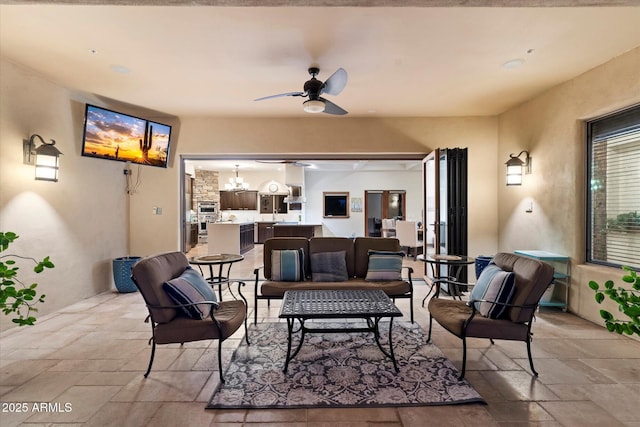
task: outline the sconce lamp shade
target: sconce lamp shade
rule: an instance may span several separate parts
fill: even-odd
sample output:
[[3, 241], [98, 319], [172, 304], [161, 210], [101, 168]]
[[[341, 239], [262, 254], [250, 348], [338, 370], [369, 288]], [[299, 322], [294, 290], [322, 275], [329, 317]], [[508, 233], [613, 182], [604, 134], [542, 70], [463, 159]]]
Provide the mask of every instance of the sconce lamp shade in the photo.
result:
[[321, 100], [313, 100], [312, 99], [305, 101], [303, 104], [303, 108], [305, 112], [312, 113], [320, 113], [324, 111], [325, 109], [325, 103]]
[[[59, 161], [59, 156], [63, 154], [54, 146], [56, 141], [52, 139], [50, 143], [46, 143], [40, 135], [35, 134], [30, 137], [28, 144], [28, 152], [24, 162], [30, 164], [35, 164], [35, 179], [56, 182], [58, 181]], [[35, 140], [36, 138], [40, 140], [41, 144], [38, 148], [35, 148]], [[31, 156], [35, 155], [35, 161], [34, 163]]]
[[[530, 173], [529, 164], [530, 166], [530, 157], [528, 151], [521, 151], [518, 155], [510, 154], [510, 158], [506, 163], [507, 172], [506, 170], [506, 185], [511, 186], [522, 185], [522, 181], [523, 169], [527, 168], [526, 169], [527, 173]], [[525, 161], [521, 160], [520, 157], [522, 154], [526, 154]]]

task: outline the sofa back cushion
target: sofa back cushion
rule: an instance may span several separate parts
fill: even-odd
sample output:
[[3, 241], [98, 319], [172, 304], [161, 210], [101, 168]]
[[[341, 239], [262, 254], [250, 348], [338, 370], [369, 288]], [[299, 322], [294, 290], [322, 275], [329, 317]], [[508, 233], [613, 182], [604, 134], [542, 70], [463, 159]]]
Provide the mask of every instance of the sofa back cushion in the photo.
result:
[[[511, 300], [511, 304], [518, 305], [526, 305], [535, 304], [538, 302], [552, 280], [554, 271], [551, 265], [535, 259], [509, 253], [499, 253], [494, 257], [493, 262], [504, 271], [515, 273], [515, 289]], [[529, 320], [533, 313], [533, 309], [510, 308], [505, 316], [515, 322], [521, 323]]]
[[[347, 275], [349, 278], [354, 277], [355, 273], [354, 260], [354, 244], [352, 239], [340, 237], [314, 237], [309, 240], [309, 252], [311, 255], [321, 253], [345, 251], [345, 256], [347, 271]], [[366, 267], [366, 260], [365, 262], [365, 269]]]
[[263, 248], [263, 257], [264, 277], [269, 280], [272, 280], [272, 250], [293, 250], [302, 249], [303, 255], [304, 272], [308, 275], [310, 271], [309, 256], [309, 239], [302, 237], [276, 237], [265, 240]]
[[354, 275], [359, 278], [365, 278], [367, 274], [369, 258], [369, 250], [395, 252], [400, 251], [399, 239], [393, 238], [369, 237], [359, 237], [355, 239], [354, 248], [355, 255], [354, 268], [355, 272]]
[[[132, 275], [135, 283], [148, 306], [167, 306], [175, 304], [163, 288], [164, 283], [181, 275], [189, 265], [188, 259], [184, 253], [180, 252], [171, 252], [148, 257], [141, 260], [135, 264], [132, 270]], [[172, 308], [165, 309], [149, 308], [150, 312], [155, 322], [162, 323], [170, 322], [177, 315], [177, 310]]]

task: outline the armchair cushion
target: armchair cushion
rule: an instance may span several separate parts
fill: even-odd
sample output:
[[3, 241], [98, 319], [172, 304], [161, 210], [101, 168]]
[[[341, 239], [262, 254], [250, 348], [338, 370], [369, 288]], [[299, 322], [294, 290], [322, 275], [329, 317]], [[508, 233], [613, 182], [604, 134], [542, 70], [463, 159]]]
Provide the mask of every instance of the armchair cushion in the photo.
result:
[[509, 304], [513, 296], [515, 287], [515, 274], [511, 272], [499, 271], [492, 278], [482, 298], [484, 301], [480, 303], [480, 307], [479, 312], [485, 317], [496, 319], [500, 318], [506, 310], [506, 306], [496, 303]]
[[348, 280], [348, 275], [346, 261], [346, 251], [338, 251], [334, 252], [327, 252], [311, 253], [311, 264], [312, 280], [318, 282], [340, 282]]
[[273, 250], [271, 254], [271, 260], [272, 264], [271, 269], [271, 280], [278, 281], [286, 281], [293, 282], [302, 281], [305, 279], [304, 264], [304, 249]]
[[187, 306], [181, 307], [184, 313], [191, 318], [200, 320], [206, 318], [210, 313], [213, 304], [217, 305], [215, 295], [204, 278], [188, 267], [182, 275], [168, 281], [163, 284], [164, 289], [172, 300], [177, 304], [193, 304]]
[[393, 281], [402, 280], [401, 274], [402, 270], [402, 264], [404, 253], [400, 251], [399, 252], [385, 251], [378, 251], [370, 250], [369, 253], [368, 268], [365, 280], [370, 281]]

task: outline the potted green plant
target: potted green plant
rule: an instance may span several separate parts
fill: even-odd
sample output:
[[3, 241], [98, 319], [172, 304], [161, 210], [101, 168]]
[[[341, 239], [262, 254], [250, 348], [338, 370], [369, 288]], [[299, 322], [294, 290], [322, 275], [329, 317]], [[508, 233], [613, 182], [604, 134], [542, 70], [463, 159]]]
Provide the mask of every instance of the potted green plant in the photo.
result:
[[[38, 295], [36, 289], [38, 285], [35, 282], [28, 286], [23, 281], [18, 278], [18, 272], [19, 268], [16, 264], [17, 259], [32, 261], [35, 265], [33, 271], [38, 274], [44, 271], [45, 268], [54, 268], [54, 264], [50, 260], [48, 256], [39, 261], [31, 257], [12, 254], [0, 255], [0, 308], [5, 315], [14, 315], [12, 322], [20, 326], [31, 325], [35, 323], [36, 319], [33, 313], [38, 311], [36, 304], [45, 302], [45, 294]], [[11, 243], [15, 241], [19, 236], [12, 232], [0, 232], [0, 252], [6, 251]]]
[[619, 334], [636, 335], [640, 336], [640, 277], [638, 277], [637, 272], [629, 267], [623, 265], [622, 269], [626, 272], [621, 279], [632, 287], [629, 290], [621, 287], [615, 287], [614, 283], [611, 279], [604, 283], [604, 289], [601, 290], [598, 283], [594, 281], [589, 281], [589, 287], [596, 292], [595, 299], [600, 305], [606, 297], [618, 304], [619, 311], [629, 318], [629, 320], [622, 320], [617, 318], [609, 311], [602, 309], [600, 311], [600, 316], [604, 319], [606, 328], [611, 332], [615, 332]]

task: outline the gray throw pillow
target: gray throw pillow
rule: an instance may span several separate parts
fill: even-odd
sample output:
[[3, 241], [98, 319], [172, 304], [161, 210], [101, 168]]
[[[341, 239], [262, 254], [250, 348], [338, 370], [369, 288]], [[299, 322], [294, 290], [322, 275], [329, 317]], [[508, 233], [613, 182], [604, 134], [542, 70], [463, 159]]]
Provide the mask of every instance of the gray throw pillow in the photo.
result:
[[335, 282], [346, 281], [348, 280], [348, 276], [346, 264], [346, 251], [337, 251], [335, 252], [328, 252], [314, 253], [310, 255], [311, 265], [312, 281], [317, 282]]

